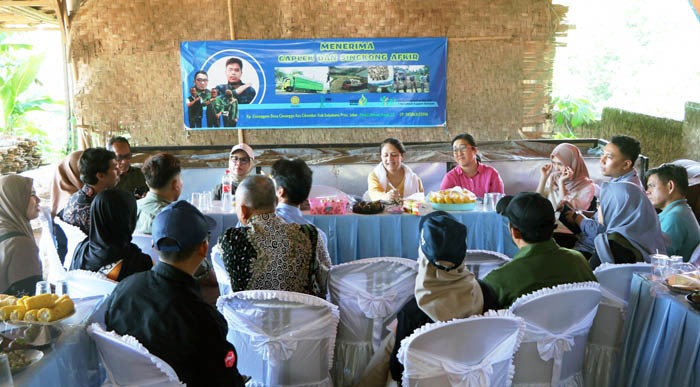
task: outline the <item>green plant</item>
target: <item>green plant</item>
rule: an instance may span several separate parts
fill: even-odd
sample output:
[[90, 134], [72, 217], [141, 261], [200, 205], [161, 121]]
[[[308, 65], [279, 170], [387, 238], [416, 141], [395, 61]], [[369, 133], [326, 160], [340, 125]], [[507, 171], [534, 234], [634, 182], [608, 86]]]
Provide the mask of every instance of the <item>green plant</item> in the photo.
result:
[[572, 138], [576, 138], [575, 129], [585, 124], [588, 124], [598, 119], [598, 116], [592, 103], [585, 99], [581, 98], [568, 98], [554, 97], [552, 104], [552, 120], [555, 132], [554, 137], [558, 139]]
[[32, 45], [6, 42], [8, 34], [0, 33], [0, 88], [0, 102], [3, 111], [0, 117], [0, 133], [15, 135], [27, 135], [31, 137], [46, 137], [46, 134], [32, 125], [26, 114], [32, 111], [50, 110], [52, 105], [57, 105], [62, 103], [40, 93], [40, 90], [36, 90], [31, 86], [38, 84], [37, 75], [44, 58], [44, 53], [34, 53]]

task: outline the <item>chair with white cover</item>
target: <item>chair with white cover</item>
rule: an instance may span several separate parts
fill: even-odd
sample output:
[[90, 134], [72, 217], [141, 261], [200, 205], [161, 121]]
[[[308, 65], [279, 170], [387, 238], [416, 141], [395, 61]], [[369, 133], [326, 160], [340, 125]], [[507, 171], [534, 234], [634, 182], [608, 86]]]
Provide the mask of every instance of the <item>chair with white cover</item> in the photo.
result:
[[700, 242], [693, 251], [689, 260], [689, 263], [693, 264], [697, 267], [700, 267]]
[[152, 235], [146, 234], [138, 234], [134, 233], [131, 242], [138, 246], [144, 254], [148, 254], [151, 258], [154, 265], [159, 261], [159, 255], [157, 250], [153, 246]]
[[629, 296], [632, 276], [634, 272], [640, 272], [651, 273], [652, 264], [646, 263], [614, 264], [604, 263], [596, 268], [594, 273], [599, 281], [602, 299], [588, 337], [584, 367], [584, 381], [586, 386], [597, 386], [604, 387], [609, 385], [617, 364], [617, 358], [623, 337], [623, 329]]
[[295, 386], [330, 387], [334, 385], [329, 372], [332, 365], [339, 314], [338, 307], [318, 297], [294, 292], [265, 290], [250, 290], [237, 292], [221, 296], [217, 302], [217, 307], [227, 320], [229, 328], [227, 339], [236, 347], [238, 355], [238, 369], [242, 374], [251, 376], [248, 386]]
[[583, 386], [582, 373], [587, 337], [597, 311], [601, 296], [598, 283], [592, 282], [578, 283], [564, 284], [549, 288], [545, 288], [520, 297], [512, 305], [509, 310], [524, 319], [526, 326], [522, 343], [515, 356], [515, 374], [513, 380], [513, 386], [566, 386]]
[[67, 251], [65, 259], [62, 265], [67, 269], [69, 269], [72, 261], [74, 252], [77, 245], [88, 236], [79, 228], [73, 225], [67, 223], [62, 220], [58, 216], [52, 220], [58, 225], [59, 225], [66, 235], [67, 241]]
[[494, 251], [484, 250], [467, 250], [464, 262], [468, 269], [479, 279], [483, 279], [491, 271], [510, 261], [512, 259], [505, 254]]
[[84, 270], [73, 270], [67, 272], [65, 279], [68, 284], [68, 293], [71, 298], [80, 298], [101, 295], [109, 295], [113, 291], [117, 284], [117, 282], [109, 279], [104, 275], [100, 273]]
[[468, 318], [428, 324], [418, 329], [401, 341], [397, 359], [404, 365], [402, 380], [402, 386], [466, 386], [470, 387], [495, 386], [510, 386], [515, 370], [512, 357], [520, 345], [523, 336], [525, 324], [523, 319], [505, 310], [488, 312], [484, 315], [474, 316]]
[[53, 228], [53, 221], [49, 207], [41, 206], [40, 219], [42, 226], [42, 231], [39, 243], [39, 253], [47, 280], [52, 283], [65, 278], [66, 276], [66, 270], [62, 265], [56, 248], [55, 239]]
[[223, 295], [231, 293], [231, 287], [229, 275], [227, 271], [223, 262], [223, 256], [219, 243], [212, 248], [211, 256], [212, 266], [213, 266], [217, 282], [219, 287], [220, 295]]
[[334, 266], [330, 270], [329, 288], [332, 302], [340, 307], [340, 322], [338, 330], [334, 379], [336, 386], [345, 386], [353, 384], [363, 371], [382, 340], [388, 333], [386, 326], [396, 315], [401, 308], [414, 294], [415, 280], [417, 272], [417, 261], [409, 259], [392, 257], [379, 257], [362, 259]]
[[107, 374], [107, 378], [102, 386], [163, 386], [186, 386], [179, 379], [172, 367], [160, 358], [152, 354], [134, 337], [127, 335], [122, 336], [112, 331], [106, 331], [99, 323], [93, 323], [87, 327], [88, 334], [95, 343]]

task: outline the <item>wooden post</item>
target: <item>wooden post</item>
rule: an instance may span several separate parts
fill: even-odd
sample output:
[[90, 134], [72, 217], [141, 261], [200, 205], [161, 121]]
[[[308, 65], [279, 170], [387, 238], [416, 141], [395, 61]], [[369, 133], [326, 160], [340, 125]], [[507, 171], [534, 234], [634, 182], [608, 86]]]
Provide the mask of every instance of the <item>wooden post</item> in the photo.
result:
[[[230, 40], [235, 40], [235, 32], [233, 6], [233, 0], [228, 0], [228, 10], [229, 22]], [[244, 143], [244, 135], [242, 129], [237, 129], [238, 143]]]

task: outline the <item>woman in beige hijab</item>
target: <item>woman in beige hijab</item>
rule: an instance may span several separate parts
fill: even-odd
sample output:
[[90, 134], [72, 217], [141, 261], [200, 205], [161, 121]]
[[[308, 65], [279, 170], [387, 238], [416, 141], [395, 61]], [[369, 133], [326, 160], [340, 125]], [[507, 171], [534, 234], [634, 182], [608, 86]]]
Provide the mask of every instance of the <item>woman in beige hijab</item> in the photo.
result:
[[389, 370], [393, 379], [400, 382], [403, 367], [396, 357], [402, 339], [410, 335], [416, 329], [428, 323], [466, 317], [484, 312], [484, 300], [482, 290], [474, 275], [463, 264], [467, 249], [466, 240], [467, 228], [448, 213], [443, 211], [435, 211], [421, 218], [419, 225], [420, 237], [418, 264], [418, 272], [415, 285], [415, 298], [406, 303], [398, 313], [395, 335], [388, 335], [373, 356], [357, 386], [366, 386], [383, 385]]
[[80, 150], [74, 152], [67, 156], [57, 165], [50, 191], [51, 207], [51, 215], [54, 216], [66, 205], [72, 194], [76, 192], [82, 188], [84, 184], [80, 179], [79, 160], [84, 151]]
[[31, 219], [37, 218], [40, 212], [40, 200], [33, 189], [33, 179], [17, 175], [0, 176], [0, 293], [18, 295], [28, 294], [33, 295], [36, 282], [41, 280], [42, 270], [38, 249], [30, 223]]

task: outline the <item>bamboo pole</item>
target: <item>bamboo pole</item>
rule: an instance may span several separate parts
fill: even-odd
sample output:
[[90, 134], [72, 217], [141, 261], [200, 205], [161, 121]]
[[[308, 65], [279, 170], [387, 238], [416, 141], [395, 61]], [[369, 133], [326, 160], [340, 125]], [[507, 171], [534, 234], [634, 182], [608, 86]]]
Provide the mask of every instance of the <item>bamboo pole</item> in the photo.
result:
[[[233, 0], [228, 0], [228, 10], [229, 22], [230, 40], [235, 40], [235, 26], [233, 8]], [[243, 143], [245, 139], [244, 140], [244, 135], [243, 130], [239, 128], [237, 131], [238, 143]]]

